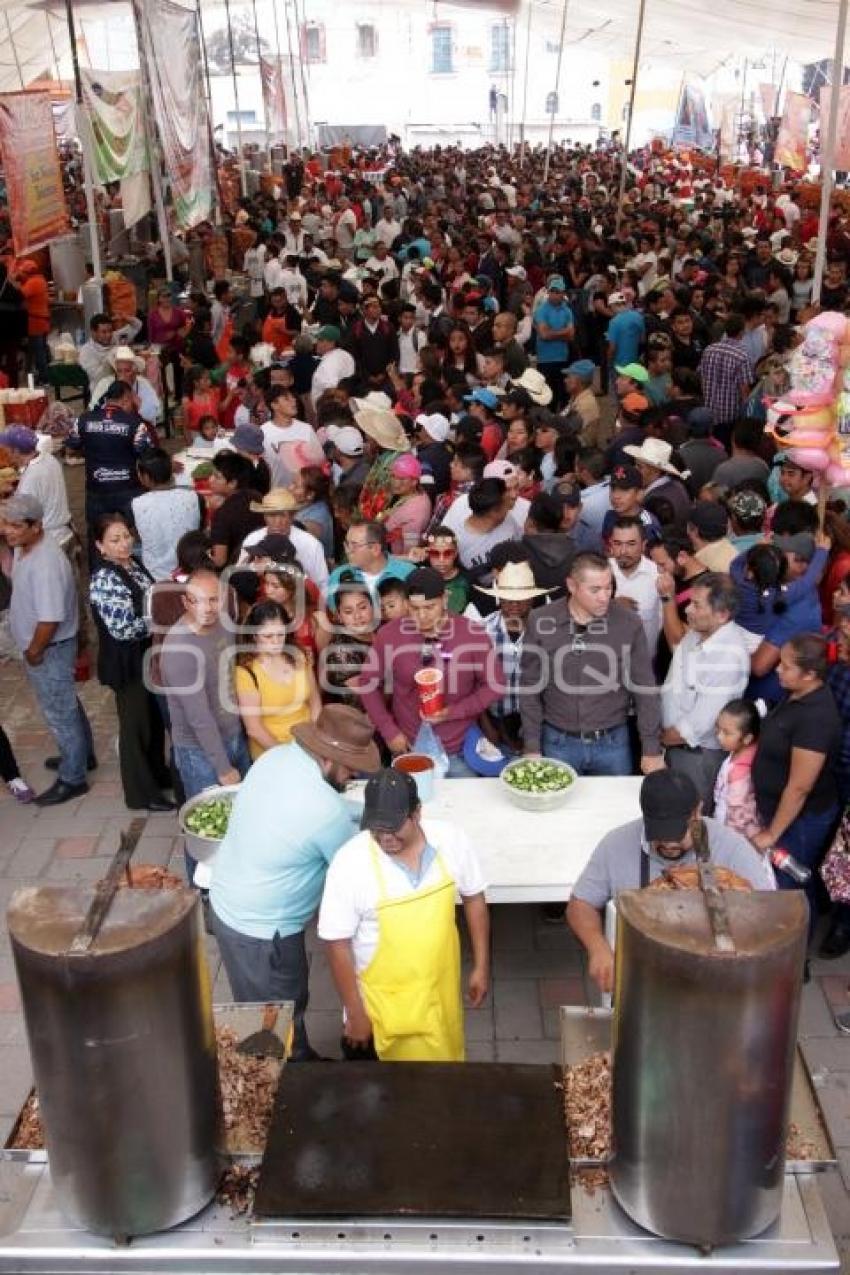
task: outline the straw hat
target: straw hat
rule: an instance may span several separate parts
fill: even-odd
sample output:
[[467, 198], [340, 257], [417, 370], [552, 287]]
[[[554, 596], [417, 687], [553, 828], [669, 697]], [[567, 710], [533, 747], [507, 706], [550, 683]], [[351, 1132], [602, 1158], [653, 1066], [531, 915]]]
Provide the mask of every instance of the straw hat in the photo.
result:
[[647, 437], [640, 446], [630, 445], [623, 448], [624, 453], [636, 460], [657, 469], [677, 477], [682, 477], [681, 473], [671, 462], [672, 446], [663, 440], [652, 437]]
[[491, 587], [475, 585], [478, 590], [499, 600], [512, 601], [524, 601], [547, 595], [548, 591], [536, 586], [532, 569], [528, 562], [508, 562], [497, 574]]
[[295, 511], [298, 507], [296, 500], [288, 488], [279, 487], [271, 489], [259, 502], [251, 501], [250, 506], [250, 512], [263, 514], [286, 513]]
[[106, 357], [106, 360], [114, 372], [118, 362], [128, 362], [132, 361], [135, 365], [137, 372], [142, 373], [145, 368], [145, 363], [143, 359], [136, 355], [132, 349], [127, 345], [114, 347]]
[[373, 408], [366, 408], [355, 413], [355, 421], [358, 427], [383, 450], [402, 452], [410, 450], [410, 443], [398, 418], [390, 411]]
[[535, 405], [545, 407], [551, 403], [553, 395], [552, 390], [543, 376], [539, 371], [533, 368], [527, 368], [520, 377], [511, 380], [510, 388], [522, 388], [528, 393]]
[[356, 772], [377, 772], [381, 765], [379, 753], [373, 737], [373, 728], [368, 717], [355, 708], [341, 705], [328, 705], [322, 709], [315, 723], [301, 723], [293, 727], [292, 734], [296, 741], [309, 752], [325, 760], [339, 762]]
[[776, 256], [776, 260], [782, 265], [789, 268], [793, 268], [798, 260], [799, 254], [791, 248], [785, 247]]

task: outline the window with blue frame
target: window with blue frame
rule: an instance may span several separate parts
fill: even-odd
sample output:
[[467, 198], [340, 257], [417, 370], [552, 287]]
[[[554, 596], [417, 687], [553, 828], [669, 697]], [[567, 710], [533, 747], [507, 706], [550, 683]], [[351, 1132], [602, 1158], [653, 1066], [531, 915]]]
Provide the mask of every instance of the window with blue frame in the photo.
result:
[[452, 29], [449, 25], [432, 26], [431, 33], [432, 55], [432, 73], [439, 74], [451, 73], [453, 69], [453, 50]]
[[508, 73], [510, 69], [510, 42], [509, 37], [510, 31], [507, 21], [491, 26], [490, 31], [491, 38], [490, 45], [490, 73]]

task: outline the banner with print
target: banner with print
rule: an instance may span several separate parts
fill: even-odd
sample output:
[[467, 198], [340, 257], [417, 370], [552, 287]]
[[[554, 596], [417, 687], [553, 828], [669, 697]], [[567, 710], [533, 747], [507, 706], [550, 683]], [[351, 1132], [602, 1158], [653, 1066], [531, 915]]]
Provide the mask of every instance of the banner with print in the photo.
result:
[[[838, 115], [833, 166], [834, 170], [843, 171], [850, 170], [850, 84], [840, 89], [838, 103]], [[829, 120], [831, 89], [823, 86], [820, 90], [820, 135], [821, 155], [825, 145]]]
[[807, 164], [807, 154], [808, 132], [811, 120], [812, 102], [805, 94], [787, 92], [784, 110], [777, 137], [774, 159], [779, 166], [789, 168], [795, 171], [804, 171]]
[[0, 95], [0, 154], [5, 175], [14, 250], [17, 257], [23, 255], [70, 231], [55, 135], [50, 93], [16, 92]]
[[695, 84], [687, 83], [682, 86], [676, 120], [671, 139], [672, 146], [693, 147], [703, 150], [713, 150], [715, 145], [715, 137], [710, 123], [704, 91]]
[[196, 11], [167, 0], [133, 0], [151, 94], [154, 114], [177, 223], [184, 228], [190, 228], [209, 218], [213, 207], [213, 171], [209, 123], [202, 74], [202, 58]]
[[151, 208], [150, 187], [148, 177], [150, 166], [141, 94], [142, 90], [140, 73], [136, 71], [122, 72], [104, 72], [81, 68], [82, 102], [80, 109], [83, 117], [79, 122], [79, 137], [88, 150], [94, 179], [98, 185], [114, 182], [121, 182], [121, 203], [125, 227], [134, 226]]
[[285, 95], [281, 62], [260, 57], [259, 61], [264, 105], [272, 141], [285, 139], [287, 124]]

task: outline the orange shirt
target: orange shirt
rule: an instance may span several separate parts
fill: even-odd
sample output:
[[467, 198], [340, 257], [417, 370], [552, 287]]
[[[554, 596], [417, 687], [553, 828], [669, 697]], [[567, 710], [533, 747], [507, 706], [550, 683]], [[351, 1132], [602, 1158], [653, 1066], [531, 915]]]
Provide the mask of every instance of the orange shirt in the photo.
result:
[[273, 345], [277, 353], [290, 348], [295, 334], [286, 328], [286, 316], [276, 316], [270, 311], [263, 323], [262, 332], [262, 342]]
[[28, 316], [28, 335], [47, 335], [50, 330], [50, 312], [48, 286], [47, 281], [42, 274], [34, 274], [21, 281], [18, 285], [23, 296]]

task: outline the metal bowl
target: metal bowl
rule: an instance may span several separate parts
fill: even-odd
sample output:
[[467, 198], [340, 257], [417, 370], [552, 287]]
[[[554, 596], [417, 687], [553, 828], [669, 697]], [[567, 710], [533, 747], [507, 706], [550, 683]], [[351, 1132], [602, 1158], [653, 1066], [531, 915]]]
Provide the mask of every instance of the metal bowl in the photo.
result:
[[543, 812], [554, 810], [564, 804], [574, 790], [578, 777], [577, 772], [568, 763], [549, 758], [545, 759], [548, 763], [569, 774], [572, 780], [570, 785], [560, 790], [542, 793], [526, 792], [512, 787], [507, 781], [507, 776], [515, 769], [527, 762], [529, 758], [520, 758], [506, 765], [499, 775], [499, 781], [510, 802], [520, 809]]
[[213, 860], [221, 843], [220, 837], [215, 839], [199, 835], [191, 831], [186, 824], [187, 816], [198, 806], [213, 799], [229, 796], [234, 797], [239, 790], [240, 785], [230, 785], [226, 786], [210, 786], [185, 802], [178, 812], [178, 819], [180, 830], [184, 836], [186, 850], [190, 856], [199, 862], [206, 863]]

